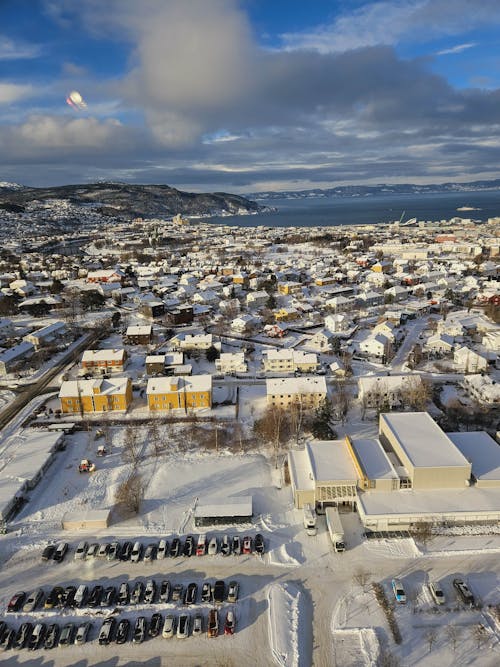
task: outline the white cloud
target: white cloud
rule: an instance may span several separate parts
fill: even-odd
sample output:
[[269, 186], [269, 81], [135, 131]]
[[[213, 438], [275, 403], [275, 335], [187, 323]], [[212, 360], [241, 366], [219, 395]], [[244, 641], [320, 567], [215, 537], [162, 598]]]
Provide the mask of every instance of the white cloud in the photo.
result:
[[34, 88], [29, 85], [23, 85], [11, 83], [4, 83], [0, 82], [0, 105], [5, 104], [9, 104], [30, 96], [34, 94]]
[[0, 61], [5, 60], [32, 59], [39, 56], [41, 52], [41, 47], [35, 44], [19, 41], [15, 41], [4, 35], [0, 35]]
[[436, 53], [437, 56], [452, 54], [460, 53], [468, 49], [475, 47], [477, 44], [473, 42], [468, 42], [470, 43], [465, 43], [457, 45], [456, 46], [441, 50]]

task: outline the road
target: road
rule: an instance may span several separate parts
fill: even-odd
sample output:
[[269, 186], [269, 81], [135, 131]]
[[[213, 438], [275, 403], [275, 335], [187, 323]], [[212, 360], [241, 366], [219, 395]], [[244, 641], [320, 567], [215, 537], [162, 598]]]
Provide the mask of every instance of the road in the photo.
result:
[[420, 335], [426, 327], [428, 323], [428, 318], [421, 318], [413, 322], [407, 323], [406, 328], [407, 332], [404, 340], [391, 362], [389, 366], [396, 374], [401, 372], [411, 350], [417, 342]]

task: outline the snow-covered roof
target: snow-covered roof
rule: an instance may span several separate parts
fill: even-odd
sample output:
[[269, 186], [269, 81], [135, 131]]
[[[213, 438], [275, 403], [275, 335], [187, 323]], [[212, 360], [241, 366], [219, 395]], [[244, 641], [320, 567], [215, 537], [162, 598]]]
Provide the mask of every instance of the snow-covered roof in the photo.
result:
[[202, 392], [211, 391], [212, 387], [212, 375], [200, 375], [176, 377], [160, 377], [148, 379], [147, 390], [147, 395], [156, 394], [165, 394], [174, 391], [189, 391]]
[[449, 433], [448, 435], [451, 440], [464, 456], [471, 462], [473, 475], [479, 480], [500, 480], [500, 447], [493, 438], [483, 431], [476, 432], [461, 432]]
[[87, 363], [91, 362], [94, 363], [106, 361], [108, 362], [113, 361], [123, 361], [125, 353], [125, 349], [99, 349], [97, 350], [85, 350], [82, 356], [82, 362]]
[[213, 499], [206, 503], [199, 503], [194, 510], [194, 518], [231, 517], [251, 517], [253, 513], [252, 496], [238, 496], [229, 498]]
[[316, 482], [339, 481], [347, 481], [356, 483], [358, 475], [344, 441], [338, 440], [334, 441], [319, 441], [307, 443], [306, 447], [311, 467], [312, 473]]
[[150, 335], [152, 330], [152, 325], [132, 325], [127, 328], [126, 333], [127, 336], [141, 336]]
[[318, 377], [270, 378], [266, 379], [266, 389], [267, 395], [287, 395], [321, 393], [326, 395], [327, 391], [325, 376]]
[[91, 396], [95, 394], [97, 389], [100, 395], [104, 395], [125, 394], [129, 378], [125, 376], [105, 379], [90, 379], [86, 380], [82, 379], [64, 381], [61, 385], [59, 393], [59, 398], [70, 398], [80, 396]]
[[289, 452], [290, 472], [293, 482], [294, 489], [313, 491], [315, 487], [308, 450], [304, 449], [305, 450], [293, 450]]
[[382, 479], [397, 479], [398, 476], [380, 443], [377, 439], [351, 439], [351, 445], [362, 468], [367, 478], [371, 480]]
[[414, 467], [421, 467], [425, 468], [467, 466], [468, 462], [450, 439], [426, 412], [415, 412], [411, 413], [385, 413], [380, 415], [380, 424], [385, 423]]

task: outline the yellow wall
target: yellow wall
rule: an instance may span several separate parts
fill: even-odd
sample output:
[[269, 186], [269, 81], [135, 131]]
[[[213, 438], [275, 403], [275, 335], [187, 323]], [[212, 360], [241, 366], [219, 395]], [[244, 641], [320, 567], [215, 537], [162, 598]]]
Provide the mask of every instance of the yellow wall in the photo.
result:
[[161, 394], [156, 394], [148, 395], [148, 406], [150, 410], [166, 410], [182, 408], [198, 408], [211, 407], [211, 391], [199, 392], [181, 391], [179, 392], [169, 392]]
[[97, 392], [92, 396], [84, 396], [64, 397], [60, 398], [61, 410], [64, 413], [78, 413], [82, 411], [88, 413], [110, 411], [126, 411], [132, 401], [132, 383], [129, 379], [125, 393], [121, 394], [110, 394], [102, 395]]

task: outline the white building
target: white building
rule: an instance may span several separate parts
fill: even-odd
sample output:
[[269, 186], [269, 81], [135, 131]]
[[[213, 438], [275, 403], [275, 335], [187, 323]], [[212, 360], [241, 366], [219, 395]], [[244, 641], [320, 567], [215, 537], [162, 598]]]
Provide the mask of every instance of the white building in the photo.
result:
[[267, 404], [284, 408], [295, 403], [299, 403], [307, 408], [317, 407], [327, 396], [327, 390], [326, 381], [324, 376], [318, 377], [276, 378], [270, 378], [266, 380], [266, 386]]
[[307, 353], [302, 351], [290, 349], [272, 349], [263, 351], [263, 364], [265, 372], [293, 372], [297, 371], [304, 372], [312, 372], [316, 370], [318, 366], [318, 361], [316, 353]]
[[240, 373], [247, 373], [247, 365], [244, 356], [244, 352], [238, 352], [236, 353], [221, 353], [219, 359], [215, 359], [215, 367], [218, 372], [223, 374]]

